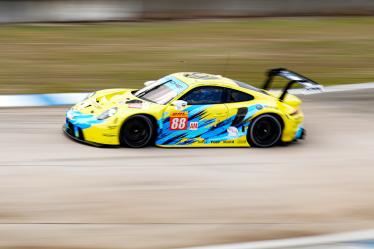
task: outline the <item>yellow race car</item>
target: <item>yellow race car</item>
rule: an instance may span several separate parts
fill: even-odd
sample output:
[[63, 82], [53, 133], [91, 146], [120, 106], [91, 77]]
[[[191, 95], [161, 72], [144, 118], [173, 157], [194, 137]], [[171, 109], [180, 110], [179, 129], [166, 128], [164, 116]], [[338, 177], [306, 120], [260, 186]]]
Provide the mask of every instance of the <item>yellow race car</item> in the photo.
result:
[[[134, 148], [139, 148], [151, 145], [163, 147], [247, 147], [252, 146], [265, 148], [281, 143], [288, 143], [304, 137], [303, 121], [304, 117], [300, 108], [301, 100], [287, 92], [296, 83], [300, 84], [307, 90], [321, 90], [322, 86], [307, 78], [294, 72], [280, 68], [271, 70], [267, 73], [267, 78], [262, 89], [256, 88], [248, 84], [217, 75], [201, 73], [178, 73], [172, 74], [155, 81], [146, 82], [143, 89], [111, 89], [94, 92], [67, 112], [64, 130], [68, 136], [78, 141], [99, 146], [117, 146], [121, 145]], [[286, 78], [289, 82], [282, 91], [268, 91], [275, 76]]]

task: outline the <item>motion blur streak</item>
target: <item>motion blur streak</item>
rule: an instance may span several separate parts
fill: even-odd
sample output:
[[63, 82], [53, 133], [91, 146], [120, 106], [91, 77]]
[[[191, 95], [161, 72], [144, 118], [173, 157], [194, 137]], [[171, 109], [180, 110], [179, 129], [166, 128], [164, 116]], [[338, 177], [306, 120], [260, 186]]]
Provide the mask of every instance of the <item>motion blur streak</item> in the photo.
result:
[[323, 235], [287, 239], [273, 240], [231, 244], [215, 245], [198, 247], [182, 248], [185, 249], [281, 249], [285, 248], [306, 249], [366, 249], [373, 248], [374, 230], [362, 230], [360, 231]]
[[278, 238], [362, 229], [373, 227], [374, 184], [372, 178], [373, 174], [374, 118], [374, 90], [366, 90], [305, 96], [304, 108], [306, 116], [307, 140], [294, 145], [269, 149], [171, 149], [149, 148], [143, 150], [119, 149], [100, 149], [74, 143], [61, 134], [65, 108], [22, 108], [0, 109], [0, 154], [0, 197], [0, 248], [88, 248], [92, 249], [109, 248], [172, 248]]
[[18, 107], [39, 106], [45, 106], [68, 105], [72, 105], [80, 101], [86, 97], [89, 93], [60, 93], [58, 94], [38, 94], [4, 95], [0, 95], [0, 107]]
[[[50, 106], [73, 105], [85, 98], [89, 93], [57, 93], [53, 94], [29, 94], [7, 95], [0, 95], [0, 107], [27, 107]], [[346, 84], [333, 86], [329, 86], [324, 88], [323, 92], [331, 92], [352, 91], [356, 90], [373, 89], [374, 85], [373, 81], [368, 83]], [[292, 94], [320, 94], [320, 91], [307, 91], [303, 89], [292, 89], [288, 91]]]
[[42, 0], [2, 0], [0, 3], [0, 22], [20, 22], [71, 21], [96, 21], [119, 20], [134, 20], [152, 18], [168, 19], [221, 17], [277, 16], [304, 15], [369, 15], [374, 13], [374, 5], [372, 0], [353, 0], [349, 1], [333, 0], [290, 0], [286, 1], [272, 0], [265, 1], [261, 0], [180, 0], [176, 1], [172, 0], [67, 0], [52, 0], [48, 1]]
[[311, 18], [262, 18], [241, 20], [169, 21], [162, 22], [75, 24], [44, 24], [4, 25], [0, 26], [0, 94], [48, 93], [65, 92], [90, 92], [94, 90], [113, 88], [139, 88], [145, 81], [158, 79], [162, 76], [170, 73], [191, 71], [218, 74], [258, 86], [262, 85], [265, 71], [271, 68], [282, 67], [299, 72], [324, 85], [332, 85], [357, 82], [369, 82], [374, 80], [374, 31], [374, 17], [350, 18]]

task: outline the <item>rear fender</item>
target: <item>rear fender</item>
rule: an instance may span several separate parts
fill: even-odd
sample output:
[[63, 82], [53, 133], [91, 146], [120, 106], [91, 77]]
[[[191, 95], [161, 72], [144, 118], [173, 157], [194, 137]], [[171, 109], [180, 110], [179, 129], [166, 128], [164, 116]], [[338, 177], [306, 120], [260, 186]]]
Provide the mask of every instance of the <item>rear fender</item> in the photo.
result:
[[274, 116], [280, 121], [282, 128], [282, 134], [281, 141], [284, 142], [289, 142], [293, 140], [297, 131], [299, 126], [302, 122], [300, 119], [296, 120], [282, 112], [274, 107], [274, 108], [270, 107], [266, 107], [261, 110], [257, 112], [248, 120], [250, 125], [252, 121], [253, 120], [258, 117], [264, 114], [269, 114]]

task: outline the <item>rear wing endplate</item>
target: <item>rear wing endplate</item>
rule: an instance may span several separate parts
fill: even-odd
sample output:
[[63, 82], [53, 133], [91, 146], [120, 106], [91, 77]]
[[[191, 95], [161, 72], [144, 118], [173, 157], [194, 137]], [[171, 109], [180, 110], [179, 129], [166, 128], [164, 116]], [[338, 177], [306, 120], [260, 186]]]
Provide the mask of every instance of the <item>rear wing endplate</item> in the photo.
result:
[[305, 93], [312, 92], [323, 92], [323, 86], [310, 79], [295, 72], [282, 68], [278, 68], [276, 69], [272, 69], [267, 72], [267, 78], [263, 86], [263, 90], [267, 90], [270, 88], [274, 78], [278, 76], [284, 78], [288, 80], [290, 80], [284, 88], [283, 87], [282, 93], [279, 98], [280, 101], [283, 101], [288, 92], [288, 90], [292, 88], [293, 85], [297, 83], [302, 86], [305, 90]]

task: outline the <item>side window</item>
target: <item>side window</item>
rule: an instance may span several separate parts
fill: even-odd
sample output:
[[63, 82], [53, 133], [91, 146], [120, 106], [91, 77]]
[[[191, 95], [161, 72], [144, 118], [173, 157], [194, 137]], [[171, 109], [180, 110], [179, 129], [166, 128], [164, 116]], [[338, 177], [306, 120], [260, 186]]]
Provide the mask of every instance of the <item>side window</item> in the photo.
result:
[[220, 87], [211, 87], [207, 86], [209, 87], [198, 87], [192, 90], [180, 98], [180, 100], [184, 100], [185, 101], [190, 105], [199, 105], [216, 104], [220, 104], [225, 102], [224, 100], [226, 96], [225, 93], [225, 89]]
[[239, 91], [231, 89], [228, 89], [228, 103], [239, 102], [243, 102], [252, 100], [255, 98], [252, 95]]

